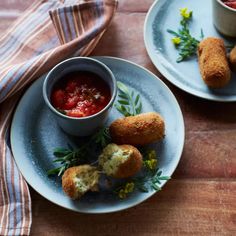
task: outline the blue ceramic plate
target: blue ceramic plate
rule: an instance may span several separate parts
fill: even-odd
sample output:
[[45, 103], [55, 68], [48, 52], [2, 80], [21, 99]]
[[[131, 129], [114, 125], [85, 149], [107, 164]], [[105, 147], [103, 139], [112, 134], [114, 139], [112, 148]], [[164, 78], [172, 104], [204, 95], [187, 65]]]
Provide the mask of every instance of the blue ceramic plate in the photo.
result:
[[[180, 18], [179, 9], [185, 7], [193, 11], [193, 20], [190, 26], [191, 31], [196, 38], [200, 39], [200, 30], [203, 29], [204, 35], [206, 37], [222, 37], [216, 30], [213, 25], [212, 18], [212, 0], [170, 0], [172, 1], [164, 0], [159, 0], [154, 2], [147, 15], [144, 28], [144, 38], [147, 51], [152, 61], [156, 67], [168, 80], [181, 89], [189, 93], [202, 98], [217, 101], [229, 102], [236, 101], [236, 76], [235, 73], [229, 85], [221, 89], [209, 89], [202, 80], [201, 77], [198, 66], [198, 62], [196, 57], [187, 61], [177, 63], [176, 60], [178, 56], [178, 52], [175, 48], [171, 41], [172, 36], [167, 31], [167, 29], [171, 29], [175, 31], [179, 28], [179, 24]], [[229, 45], [233, 43], [224, 39], [225, 43]]]
[[[137, 192], [133, 193], [130, 197], [124, 200], [120, 200], [110, 191], [101, 191], [98, 193], [88, 193], [79, 201], [71, 201], [63, 192], [61, 186], [61, 179], [58, 177], [47, 177], [47, 170], [57, 167], [52, 161], [54, 158], [52, 152], [55, 147], [67, 147], [67, 143], [75, 147], [77, 140], [67, 135], [59, 128], [52, 115], [45, 105], [42, 94], [42, 86], [45, 76], [35, 82], [26, 92], [19, 103], [12, 122], [11, 135], [11, 142], [13, 154], [16, 162], [21, 172], [26, 180], [36, 191], [49, 200], [61, 206], [75, 211], [89, 213], [102, 213], [113, 212], [125, 209], [131, 207], [140, 203], [154, 194], [154, 192], [145, 193]], [[107, 65], [113, 72], [117, 80], [121, 81], [131, 88], [140, 93], [143, 104], [143, 112], [154, 111], [158, 112], [164, 117], [166, 125], [166, 136], [164, 140], [154, 145], [159, 157], [159, 167], [163, 171], [163, 175], [171, 176], [176, 168], [181, 156], [184, 143], [184, 124], [182, 114], [178, 104], [174, 96], [164, 83], [147, 70], [135, 64], [121, 59], [108, 57], [96, 57], [101, 61]], [[114, 107], [108, 119], [108, 124], [112, 121], [121, 116]], [[165, 184], [164, 180], [161, 185]]]

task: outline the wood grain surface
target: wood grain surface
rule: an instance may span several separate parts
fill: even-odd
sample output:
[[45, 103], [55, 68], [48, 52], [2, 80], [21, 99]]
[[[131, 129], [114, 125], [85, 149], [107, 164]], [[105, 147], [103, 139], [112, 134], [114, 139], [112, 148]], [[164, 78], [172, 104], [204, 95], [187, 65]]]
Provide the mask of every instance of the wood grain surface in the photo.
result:
[[71, 235], [108, 236], [133, 235], [137, 236], [150, 235], [227, 235], [231, 235], [235, 232], [236, 216], [236, 204], [235, 200], [236, 190], [236, 182], [228, 180], [171, 180], [162, 191], [143, 203], [131, 209], [125, 211], [103, 215], [92, 215], [80, 214], [69, 211], [52, 204], [38, 195], [33, 194], [33, 220], [32, 235]]
[[[71, 212], [49, 202], [31, 189], [33, 213], [32, 235], [99, 235], [104, 236], [109, 235], [146, 235], [150, 236], [159, 235], [236, 235], [236, 103], [225, 104], [207, 101], [191, 96], [172, 85], [156, 70], [146, 53], [143, 38], [143, 25], [146, 14], [153, 1], [149, 0], [120, 0], [119, 8], [114, 20], [92, 55], [106, 55], [124, 58], [144, 66], [161, 78], [174, 93], [182, 109], [185, 121], [186, 133], [186, 140], [183, 154], [179, 165], [171, 181], [166, 185], [162, 191], [138, 206], [122, 212], [102, 215], [88, 215]], [[0, 33], [3, 33], [14, 20], [33, 0], [0, 0]]]

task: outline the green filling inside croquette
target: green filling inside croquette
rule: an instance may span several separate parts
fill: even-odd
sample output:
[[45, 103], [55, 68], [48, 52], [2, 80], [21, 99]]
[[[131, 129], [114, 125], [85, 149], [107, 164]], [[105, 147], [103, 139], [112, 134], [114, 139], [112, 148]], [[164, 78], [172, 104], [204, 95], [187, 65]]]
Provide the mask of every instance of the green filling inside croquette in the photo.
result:
[[99, 157], [99, 165], [102, 166], [104, 172], [108, 175], [112, 175], [116, 173], [119, 168], [119, 166], [125, 162], [130, 156], [132, 154], [132, 150], [126, 150], [119, 147], [118, 145], [114, 144], [109, 144], [108, 146], [104, 148], [102, 153]]
[[78, 175], [74, 178], [74, 182], [76, 187], [76, 190], [81, 193], [83, 193], [89, 190], [95, 185], [99, 182], [98, 181], [99, 176], [97, 171], [86, 171], [88, 172], [83, 172]]

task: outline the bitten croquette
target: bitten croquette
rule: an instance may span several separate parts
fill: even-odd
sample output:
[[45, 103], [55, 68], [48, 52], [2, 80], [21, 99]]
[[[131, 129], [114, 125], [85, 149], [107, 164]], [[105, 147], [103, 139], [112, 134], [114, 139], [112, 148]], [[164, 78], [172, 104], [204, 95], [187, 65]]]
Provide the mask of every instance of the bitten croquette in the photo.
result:
[[77, 199], [81, 197], [88, 191], [98, 191], [98, 183], [100, 175], [99, 172], [96, 167], [93, 167], [89, 165], [82, 165], [78, 166], [72, 167], [66, 170], [62, 177], [62, 186], [64, 191], [69, 197], [73, 199]]
[[200, 42], [199, 46], [198, 47], [198, 56], [200, 72], [203, 80], [209, 87], [215, 88], [219, 88], [223, 87], [228, 84], [231, 78], [231, 73], [227, 59], [226, 50], [223, 40], [218, 38], [209, 37]]
[[116, 120], [110, 125], [109, 129], [111, 137], [113, 142], [119, 144], [129, 144], [135, 146], [140, 146], [152, 143], [160, 140], [164, 138], [165, 132], [165, 126], [163, 118], [159, 114], [155, 112], [150, 112], [148, 113], [144, 113], [139, 115], [122, 118]]
[[124, 145], [108, 144], [103, 150], [100, 156], [99, 157], [99, 165], [105, 173], [106, 175], [111, 176], [115, 178], [126, 178], [130, 177], [134, 175], [141, 169], [142, 165], [142, 156], [138, 149], [130, 145]]

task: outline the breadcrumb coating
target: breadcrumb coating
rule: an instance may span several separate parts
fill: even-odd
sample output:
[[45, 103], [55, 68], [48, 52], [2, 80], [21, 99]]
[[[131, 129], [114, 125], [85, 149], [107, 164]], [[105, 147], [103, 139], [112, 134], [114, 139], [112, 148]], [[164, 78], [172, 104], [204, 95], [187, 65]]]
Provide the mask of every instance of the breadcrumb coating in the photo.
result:
[[230, 63], [232, 70], [236, 72], [236, 45], [231, 51], [229, 57]]
[[69, 168], [66, 170], [62, 177], [62, 184], [63, 190], [69, 197], [73, 199], [77, 199], [81, 197], [88, 191], [98, 191], [98, 183], [100, 175], [96, 167], [93, 167], [89, 165], [80, 165], [82, 166], [77, 166]]
[[109, 130], [113, 141], [118, 144], [129, 144], [135, 146], [140, 146], [152, 143], [153, 142], [158, 141], [164, 138], [165, 132], [165, 126], [164, 121], [160, 114], [153, 112], [145, 113], [139, 115], [127, 117], [115, 120], [110, 126]]
[[103, 150], [103, 151], [99, 157], [99, 164], [105, 173], [109, 176], [111, 176], [115, 178], [126, 178], [130, 177], [134, 175], [141, 169], [142, 165], [142, 156], [138, 149], [130, 145], [124, 145], [108, 144]]
[[218, 38], [209, 37], [200, 42], [199, 46], [198, 47], [198, 55], [200, 72], [203, 80], [209, 87], [216, 88], [220, 88], [226, 86], [229, 82], [231, 78], [231, 73], [227, 59], [226, 50], [223, 40]]

